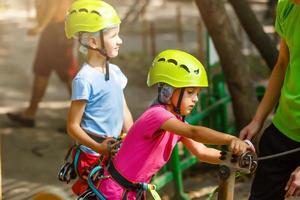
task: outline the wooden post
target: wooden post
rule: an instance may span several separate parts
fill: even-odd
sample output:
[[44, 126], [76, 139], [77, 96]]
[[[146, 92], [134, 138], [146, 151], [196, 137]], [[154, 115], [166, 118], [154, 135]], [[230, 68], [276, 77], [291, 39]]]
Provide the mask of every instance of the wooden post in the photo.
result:
[[219, 176], [220, 180], [218, 194], [218, 200], [234, 200], [234, 194], [235, 176], [235, 170], [233, 170], [226, 166], [222, 165], [221, 164], [219, 171]]

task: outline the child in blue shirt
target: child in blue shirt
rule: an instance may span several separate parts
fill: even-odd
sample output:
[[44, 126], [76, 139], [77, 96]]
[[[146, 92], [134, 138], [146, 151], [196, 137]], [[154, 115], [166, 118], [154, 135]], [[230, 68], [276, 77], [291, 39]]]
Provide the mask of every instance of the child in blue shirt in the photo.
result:
[[119, 137], [122, 131], [127, 132], [132, 123], [132, 116], [127, 106], [123, 91], [127, 83], [127, 79], [118, 66], [108, 63], [109, 59], [117, 56], [122, 41], [119, 36], [119, 29], [120, 19], [113, 7], [103, 1], [97, 0], [77, 0], [72, 5], [67, 14], [65, 25], [66, 36], [69, 38], [73, 37], [77, 37], [81, 45], [80, 50], [87, 53], [87, 59], [81, 69], [73, 80], [72, 87], [71, 105], [68, 116], [67, 128], [70, 136], [80, 144], [80, 153], [75, 169], [80, 178], [72, 187], [74, 193], [79, 195], [86, 190], [87, 186], [86, 181], [86, 177], [90, 169], [99, 159], [100, 155], [109, 155], [111, 150], [110, 143], [115, 141], [114, 139]]

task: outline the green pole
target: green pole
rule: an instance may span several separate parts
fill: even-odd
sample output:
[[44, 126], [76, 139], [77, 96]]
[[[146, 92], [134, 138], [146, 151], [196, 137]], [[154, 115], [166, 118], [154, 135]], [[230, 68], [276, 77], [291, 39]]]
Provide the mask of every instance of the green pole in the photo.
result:
[[176, 145], [173, 151], [171, 158], [171, 162], [173, 170], [172, 171], [174, 179], [175, 194], [174, 199], [177, 200], [189, 200], [189, 197], [185, 194], [183, 190], [182, 175], [181, 171], [180, 164], [179, 154], [178, 145]]

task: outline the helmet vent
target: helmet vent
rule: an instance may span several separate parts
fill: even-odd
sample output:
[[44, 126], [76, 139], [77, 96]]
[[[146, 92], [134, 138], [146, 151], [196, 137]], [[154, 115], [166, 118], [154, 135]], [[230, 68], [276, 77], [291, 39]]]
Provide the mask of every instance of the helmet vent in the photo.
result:
[[173, 59], [169, 59], [168, 62], [170, 63], [174, 63], [172, 64], [177, 65], [177, 61]]
[[186, 65], [181, 64], [180, 67], [184, 69], [189, 73], [190, 73], [190, 71]]
[[69, 13], [71, 14], [76, 13], [76, 10], [73, 10]]
[[195, 70], [194, 71], [194, 72], [197, 76], [199, 73], [199, 69]]
[[80, 11], [78, 12], [84, 12], [88, 13], [88, 10], [84, 8], [82, 8], [78, 10]]
[[160, 58], [158, 61], [158, 62], [165, 61], [165, 58]]
[[93, 13], [94, 13], [100, 16], [102, 15], [97, 11], [93, 10], [93, 11], [90, 12]]

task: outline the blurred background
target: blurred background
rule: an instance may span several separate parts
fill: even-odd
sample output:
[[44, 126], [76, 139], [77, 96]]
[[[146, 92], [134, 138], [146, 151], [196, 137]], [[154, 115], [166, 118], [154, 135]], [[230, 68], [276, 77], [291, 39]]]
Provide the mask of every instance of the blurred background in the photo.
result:
[[[240, 1], [214, 0], [210, 1], [174, 0], [107, 0], [119, 13], [122, 19], [121, 31], [120, 35], [123, 41], [119, 56], [110, 62], [118, 64], [129, 80], [125, 93], [128, 105], [135, 120], [155, 97], [156, 89], [146, 87], [147, 71], [155, 55], [162, 50], [174, 48], [184, 50], [193, 54], [202, 61], [209, 73], [210, 82], [213, 82], [214, 75], [221, 73], [225, 84], [226, 93], [233, 99], [227, 105], [229, 122], [234, 124], [233, 134], [237, 132], [253, 116], [257, 102], [256, 96], [260, 94], [259, 89], [265, 86], [277, 54], [278, 37], [274, 32], [274, 1], [262, 0], [246, 0]], [[69, 95], [65, 86], [54, 73], [50, 76], [49, 84], [36, 115], [34, 128], [20, 126], [12, 122], [7, 118], [6, 113], [23, 110], [28, 106], [33, 82], [32, 67], [37, 48], [38, 40], [40, 35], [32, 36], [27, 35], [28, 29], [34, 27], [36, 23], [36, 13], [34, 0], [0, 0], [0, 94], [0, 130], [1, 144], [2, 198], [9, 200], [32, 199], [39, 191], [52, 191], [61, 195], [62, 199], [76, 199], [70, 192], [70, 186], [58, 181], [57, 174], [62, 163], [67, 150], [73, 143], [64, 130], [69, 102]], [[198, 163], [183, 172], [183, 183], [186, 194], [192, 199], [205, 199], [219, 183], [216, 175], [217, 167]], [[236, 188], [238, 199], [246, 199], [249, 191], [250, 180], [247, 176], [237, 181]], [[168, 184], [159, 191], [164, 199], [171, 199], [174, 194], [174, 188]], [[79, 63], [82, 63], [82, 56], [76, 53], [77, 49], [76, 44], [73, 50]], [[234, 85], [241, 83], [245, 87], [238, 91], [232, 89]], [[237, 112], [239, 108], [248, 106], [248, 113]], [[202, 91], [208, 95], [213, 95], [213, 89]], [[244, 99], [243, 103], [233, 101], [237, 98]]]

